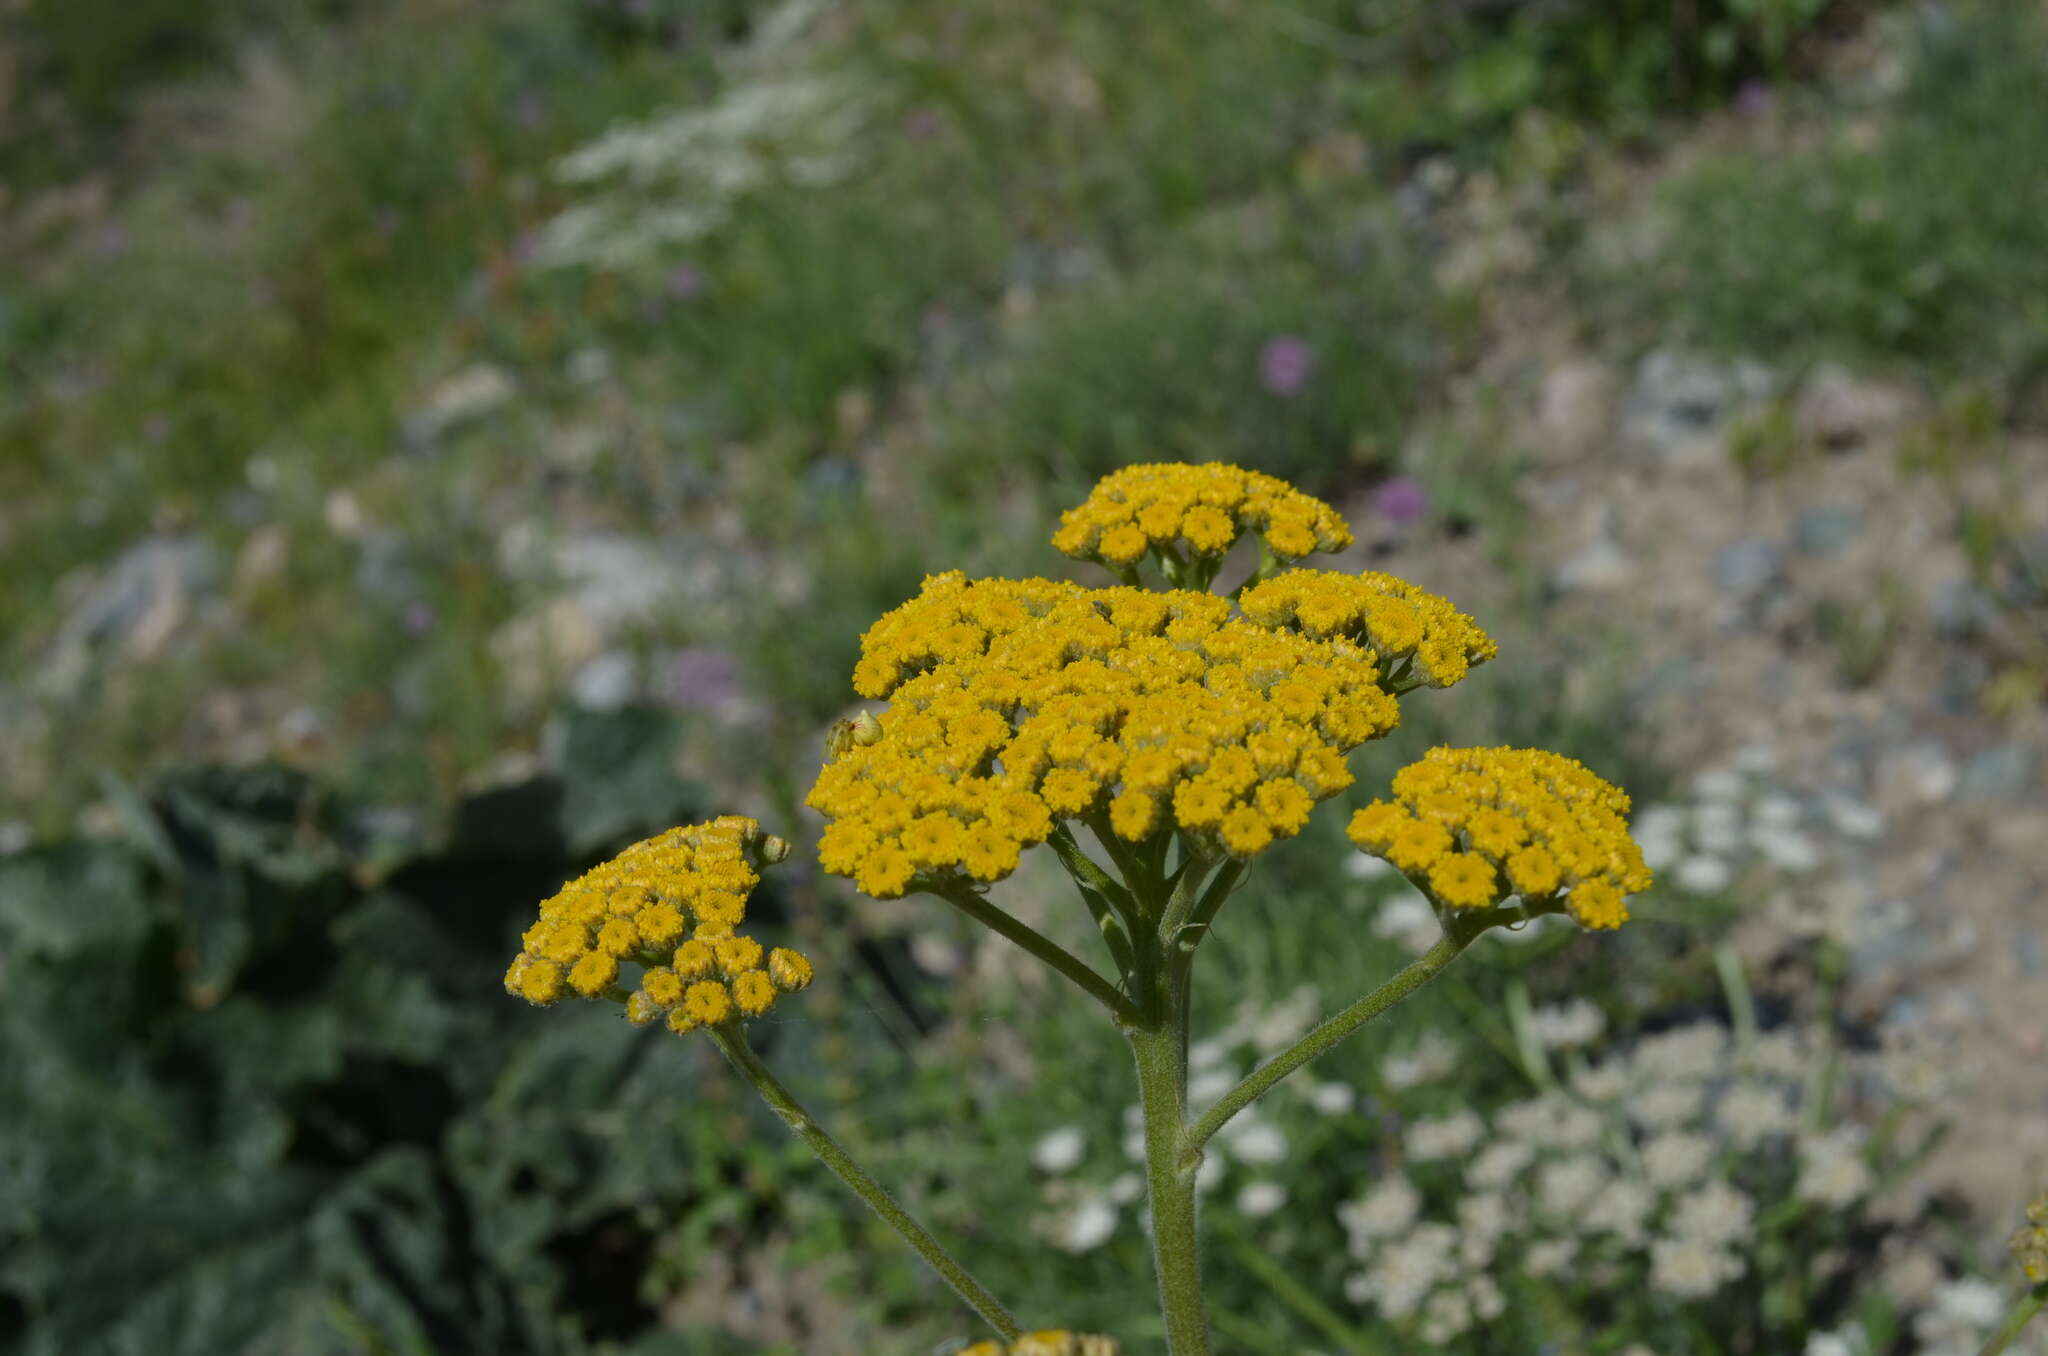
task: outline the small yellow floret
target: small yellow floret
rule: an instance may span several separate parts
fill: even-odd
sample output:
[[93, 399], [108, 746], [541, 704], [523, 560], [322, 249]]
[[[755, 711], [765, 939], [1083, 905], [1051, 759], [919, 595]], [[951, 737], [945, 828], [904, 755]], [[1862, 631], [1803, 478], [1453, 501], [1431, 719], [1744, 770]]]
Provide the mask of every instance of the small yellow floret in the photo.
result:
[[583, 997], [592, 998], [602, 995], [618, 977], [619, 965], [614, 956], [601, 952], [588, 953], [572, 967], [567, 976], [568, 985]]
[[1429, 869], [1430, 889], [1435, 898], [1447, 906], [1457, 908], [1484, 908], [1496, 902], [1498, 890], [1494, 869], [1484, 858], [1475, 854], [1458, 852], [1446, 855]]
[[744, 971], [733, 978], [731, 985], [734, 1002], [744, 1014], [757, 1017], [770, 1009], [776, 1000], [778, 991], [767, 972], [756, 969]]
[[751, 937], [734, 936], [716, 941], [711, 945], [719, 966], [728, 977], [757, 967], [763, 955], [763, 947]]
[[690, 986], [684, 997], [681, 1009], [695, 1022], [704, 1025], [716, 1025], [730, 1018], [733, 1007], [732, 995], [724, 984], [714, 981], [701, 981]]
[[776, 987], [789, 992], [801, 991], [811, 983], [813, 976], [813, 969], [809, 961], [802, 954], [787, 948], [776, 948], [768, 955], [767, 972]]

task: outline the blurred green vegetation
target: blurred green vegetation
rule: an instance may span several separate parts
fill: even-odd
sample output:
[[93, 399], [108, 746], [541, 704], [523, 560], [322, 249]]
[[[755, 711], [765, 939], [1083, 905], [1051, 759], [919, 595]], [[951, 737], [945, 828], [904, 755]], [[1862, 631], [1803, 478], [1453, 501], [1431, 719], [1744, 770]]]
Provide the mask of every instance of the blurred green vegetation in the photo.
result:
[[[8, 189], [0, 274], [0, 637], [26, 686], [92, 568], [137, 540], [190, 536], [237, 557], [267, 527], [289, 544], [274, 572], [226, 570], [237, 625], [147, 669], [120, 659], [44, 717], [45, 766], [6, 793], [42, 841], [0, 861], [0, 1115], [10, 1202], [0, 1225], [0, 1344], [32, 1353], [738, 1351], [697, 1300], [788, 1276], [835, 1320], [911, 1350], [965, 1328], [925, 1275], [807, 1163], [704, 1051], [626, 1035], [605, 1016], [509, 1008], [496, 982], [530, 903], [591, 857], [710, 802], [671, 770], [687, 750], [727, 797], [790, 806], [821, 724], [843, 708], [859, 632], [932, 570], [1045, 571], [1050, 517], [1099, 473], [1137, 458], [1227, 458], [1337, 495], [1378, 478], [1485, 342], [1484, 294], [1443, 277], [1444, 225], [1417, 186], [1430, 161], [1576, 188], [1574, 166], [1524, 164], [1532, 116], [1602, 154], [1635, 154], [1763, 81], [1782, 106], [1836, 97], [1800, 83], [1873, 6], [1778, 0], [1429, 6], [1411, 1], [1047, 6], [907, 0], [826, 13], [795, 59], [867, 90], [859, 168], [825, 189], [778, 178], [736, 202], [726, 227], [629, 269], [539, 267], [534, 244], [579, 193], [554, 167], [607, 128], [745, 93], [768, 5], [617, 0], [253, 5], [31, 1], [0, 16], [0, 163]], [[1856, 105], [1857, 128], [1776, 165], [1733, 151], [1680, 176], [1653, 267], [1617, 277], [1572, 256], [1539, 267], [1590, 280], [1612, 353], [1674, 333], [1787, 364], [1841, 355], [1984, 379], [1994, 424], [2041, 378], [2048, 180], [2018, 172], [2048, 139], [2037, 33], [1994, 7], [1940, 6], [1922, 15], [1903, 91]], [[1110, 1032], [1029, 990], [921, 969], [902, 934], [799, 875], [784, 902], [792, 928], [832, 918], [836, 974], [766, 1033], [777, 1062], [1003, 1292], [1034, 1312], [1147, 1340], [1148, 1264], [1132, 1232], [1084, 1257], [1050, 1251], [1024, 1224], [1041, 1204], [1029, 1174], [988, 1171], [1062, 1123], [1114, 1145], [1129, 1072]], [[628, 627], [628, 647], [729, 650], [770, 720], [717, 738], [672, 713], [592, 714], [495, 643], [561, 581], [503, 568], [514, 526], [650, 539], [676, 555], [766, 559], [741, 596], [665, 604]], [[1329, 821], [1276, 857], [1221, 931], [1205, 978], [1216, 994], [1348, 993], [1399, 962], [1341, 859]], [[1364, 788], [1435, 738], [1558, 746], [1650, 798], [1660, 775], [1553, 653], [1535, 637], [1358, 761]], [[1659, 916], [1616, 939], [1497, 962], [1544, 991], [1594, 993], [1621, 1024], [1713, 1002], [1702, 927]], [[1515, 439], [1434, 434], [1418, 473], [1437, 504], [1427, 530], [1476, 531], [1521, 600], [1543, 584], [1516, 571]], [[175, 769], [221, 688], [326, 713], [317, 771]], [[1520, 1094], [1520, 1075], [1458, 989], [1502, 982], [1485, 967], [1427, 996], [1415, 1019], [1458, 1031], [1470, 1059], [1443, 1095], [1490, 1106]], [[1217, 1261], [1217, 1305], [1280, 1351], [1315, 1340], [1246, 1273]], [[1350, 1195], [1373, 1161], [1303, 1131], [1297, 1201]], [[511, 391], [484, 413], [436, 423], [436, 396], [485, 367]], [[478, 773], [554, 740], [560, 775], [478, 793]], [[1845, 667], [1862, 674], [1887, 641], [1885, 617], [1840, 616]], [[1394, 1034], [1368, 1030], [1321, 1073], [1364, 1083]], [[1325, 1246], [1337, 1292], [1334, 1221], [1304, 1212], [1294, 1243]], [[70, 830], [86, 801], [117, 812], [112, 837]]]

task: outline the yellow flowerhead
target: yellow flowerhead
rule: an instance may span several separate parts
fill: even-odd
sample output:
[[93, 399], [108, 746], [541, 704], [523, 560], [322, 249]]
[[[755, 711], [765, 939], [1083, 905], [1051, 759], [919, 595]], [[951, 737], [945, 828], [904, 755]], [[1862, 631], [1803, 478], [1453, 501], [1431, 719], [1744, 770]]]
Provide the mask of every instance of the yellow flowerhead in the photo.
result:
[[1410, 680], [1442, 689], [1465, 678], [1471, 667], [1497, 656], [1497, 644], [1472, 619], [1444, 599], [1388, 574], [1368, 570], [1356, 576], [1316, 570], [1293, 570], [1246, 589], [1239, 599], [1243, 616], [1263, 626], [1292, 629], [1319, 639], [1343, 637], [1370, 648], [1379, 658], [1390, 681], [1400, 683]]
[[2048, 1191], [2033, 1199], [2026, 1209], [2026, 1222], [2015, 1231], [2008, 1241], [2010, 1253], [2029, 1283], [2037, 1285], [2048, 1280]]
[[[643, 841], [569, 882], [539, 906], [539, 920], [527, 932], [505, 979], [507, 991], [543, 1007], [571, 996], [624, 1001], [629, 1021], [641, 1026], [663, 1018], [677, 1032], [724, 1022], [736, 1011], [754, 1017], [766, 1012], [780, 993], [801, 988], [811, 980], [811, 964], [796, 952], [778, 948], [765, 956], [760, 943], [734, 930], [759, 879], [756, 866], [783, 859], [788, 849], [783, 840], [762, 833], [756, 820], [728, 816], [702, 824], [678, 827]], [[623, 966], [639, 966], [638, 987], [627, 987]]]
[[1625, 897], [1647, 888], [1653, 879], [1627, 829], [1628, 796], [1572, 759], [1542, 750], [1497, 748], [1457, 749], [1438, 747], [1394, 776], [1392, 800], [1378, 800], [1356, 812], [1347, 833], [1361, 851], [1386, 859], [1407, 873], [1438, 905], [1452, 910], [1491, 907], [1512, 892], [1532, 901], [1558, 898], [1586, 928], [1612, 929], [1628, 918]]
[[1043, 842], [1062, 820], [1079, 819], [1134, 842], [1179, 829], [1216, 852], [1247, 858], [1302, 829], [1310, 807], [1351, 784], [1343, 754], [1395, 727], [1399, 708], [1379, 684], [1380, 662], [1371, 650], [1345, 637], [1320, 638], [1248, 623], [1221, 597], [1206, 592], [1094, 589], [1043, 580], [970, 582], [955, 572], [927, 579], [921, 595], [886, 615], [865, 636], [854, 684], [864, 696], [891, 700], [874, 743], [844, 747], [822, 771], [806, 802], [829, 818], [819, 851], [823, 866], [879, 898], [900, 895], [922, 881], [989, 882], [1014, 871], [1022, 849]]
[[1330, 506], [1298, 491], [1277, 478], [1220, 463], [1197, 465], [1169, 463], [1128, 466], [1100, 480], [1083, 504], [1064, 513], [1051, 544], [1067, 556], [1125, 570], [1137, 564], [1150, 551], [1218, 558], [1247, 531], [1261, 538], [1274, 557], [1289, 562], [1313, 553], [1339, 551], [1352, 544], [1348, 527]]
[[997, 1341], [983, 1341], [961, 1349], [955, 1356], [1119, 1356], [1120, 1349], [1115, 1341], [1105, 1336], [1075, 1333], [1065, 1330], [1044, 1330], [1023, 1335], [1016, 1343], [1007, 1346]]

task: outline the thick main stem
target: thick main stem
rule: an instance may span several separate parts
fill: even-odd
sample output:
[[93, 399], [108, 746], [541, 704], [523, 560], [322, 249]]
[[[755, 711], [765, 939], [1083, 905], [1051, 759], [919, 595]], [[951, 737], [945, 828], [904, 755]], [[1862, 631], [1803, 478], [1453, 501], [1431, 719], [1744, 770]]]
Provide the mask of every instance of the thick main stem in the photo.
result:
[[1211, 1349], [1202, 1292], [1195, 1182], [1200, 1157], [1184, 1162], [1182, 1148], [1185, 1107], [1184, 1027], [1176, 1011], [1157, 1024], [1129, 1034], [1136, 1061], [1142, 1108], [1155, 1266], [1170, 1356], [1206, 1356]]
[[816, 1122], [788, 1090], [768, 1071], [738, 1025], [708, 1028], [712, 1038], [740, 1074], [754, 1087], [766, 1103], [835, 1175], [932, 1266], [954, 1291], [1006, 1341], [1015, 1341], [1022, 1331], [1014, 1317], [977, 1281]]

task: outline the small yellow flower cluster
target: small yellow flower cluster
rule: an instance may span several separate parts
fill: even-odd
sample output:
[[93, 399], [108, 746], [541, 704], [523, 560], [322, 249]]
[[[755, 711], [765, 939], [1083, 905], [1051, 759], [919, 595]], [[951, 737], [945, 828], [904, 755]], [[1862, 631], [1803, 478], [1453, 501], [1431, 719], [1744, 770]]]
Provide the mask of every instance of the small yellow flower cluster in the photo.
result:
[[1315, 804], [1352, 784], [1344, 754], [1396, 725], [1398, 705], [1378, 684], [1378, 659], [1353, 641], [1265, 629], [1234, 615], [1227, 599], [1208, 593], [1085, 588], [1040, 580], [969, 582], [958, 572], [929, 578], [921, 595], [880, 620], [864, 639], [855, 685], [866, 696], [892, 698], [874, 741], [841, 740], [806, 801], [831, 819], [820, 845], [821, 863], [878, 898], [901, 896], [918, 876], [995, 881], [1015, 870], [1022, 849], [1044, 841], [1062, 819], [1103, 815], [1118, 837], [1135, 842], [1175, 827], [1241, 859], [1301, 830]]
[[980, 1342], [959, 1350], [954, 1356], [1119, 1356], [1120, 1348], [1114, 1340], [1105, 1336], [1075, 1333], [1065, 1330], [1043, 1330], [1023, 1335], [1016, 1343], [1007, 1346], [994, 1340]]
[[736, 931], [758, 878], [754, 864], [780, 861], [789, 849], [784, 840], [763, 834], [753, 819], [728, 815], [704, 824], [675, 828], [640, 842], [567, 884], [541, 904], [539, 921], [523, 934], [523, 946], [504, 978], [508, 992], [544, 1007], [567, 997], [619, 998], [622, 963], [644, 966], [639, 986], [624, 995], [628, 1019], [641, 1026], [661, 1017], [678, 1033], [768, 1011], [780, 993], [803, 989], [813, 977], [810, 963], [797, 952], [781, 948], [765, 953], [759, 942]]
[[1404, 663], [1420, 682], [1441, 689], [1466, 677], [1471, 666], [1494, 658], [1498, 646], [1472, 619], [1444, 599], [1386, 573], [1367, 571], [1355, 576], [1316, 570], [1293, 570], [1245, 590], [1238, 601], [1244, 617], [1268, 628], [1292, 628], [1319, 640], [1343, 636], [1373, 649], [1388, 674], [1399, 677]]
[[1553, 898], [1561, 892], [1571, 913], [1587, 928], [1615, 929], [1628, 917], [1624, 897], [1649, 887], [1652, 877], [1627, 829], [1628, 796], [1575, 760], [1546, 751], [1502, 748], [1458, 749], [1438, 747], [1393, 778], [1394, 801], [1378, 800], [1355, 813], [1347, 834], [1362, 851], [1383, 858], [1410, 876], [1440, 905], [1454, 909], [1489, 907], [1511, 892], [1530, 900]]
[[1352, 534], [1333, 508], [1270, 476], [1219, 463], [1196, 464], [1135, 464], [1101, 479], [1083, 504], [1064, 513], [1052, 545], [1067, 556], [1120, 568], [1132, 567], [1154, 548], [1164, 551], [1183, 541], [1194, 555], [1220, 556], [1247, 530], [1261, 536], [1274, 557], [1287, 562], [1318, 552], [1340, 551], [1351, 544]]
[[2030, 1284], [2048, 1283], [2048, 1191], [2033, 1199], [2026, 1209], [2027, 1223], [2019, 1227], [2009, 1239], [2010, 1253]]

